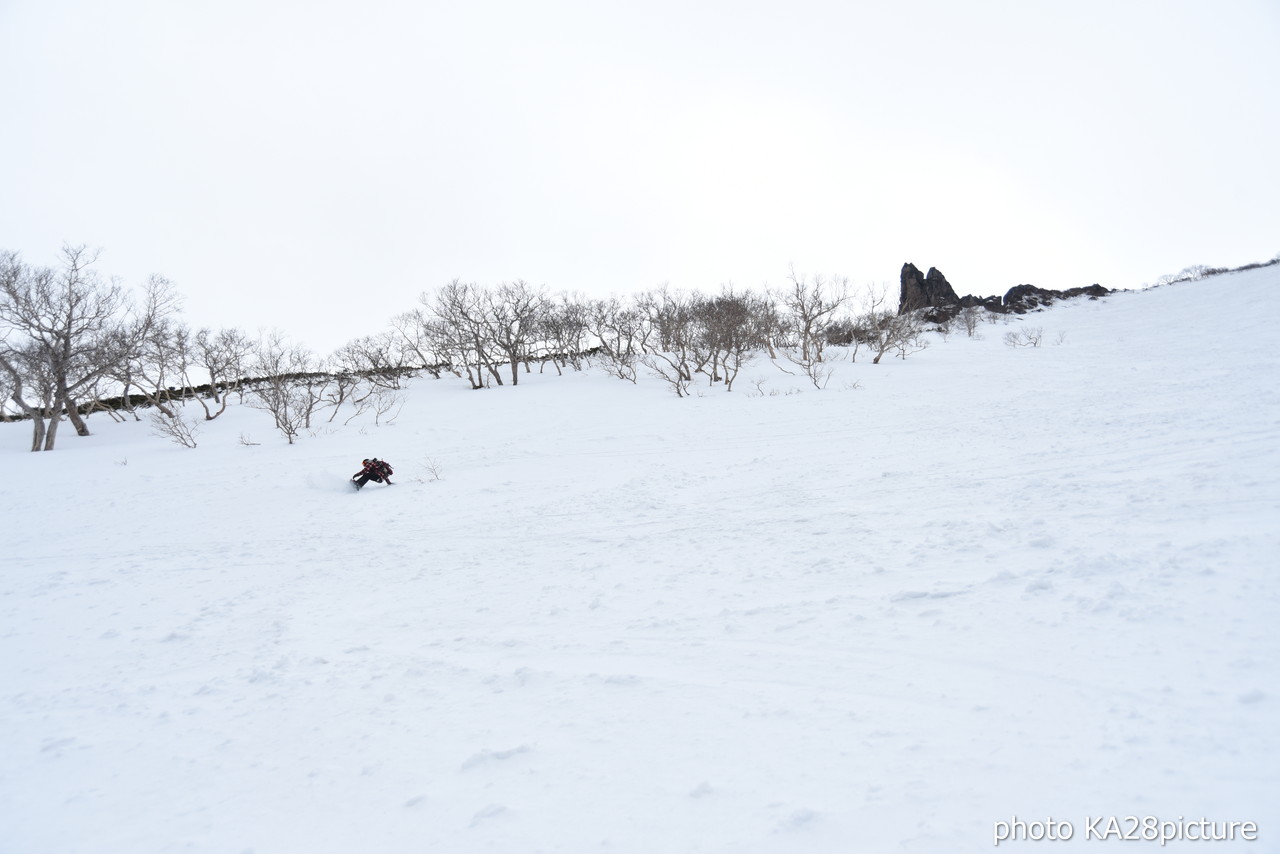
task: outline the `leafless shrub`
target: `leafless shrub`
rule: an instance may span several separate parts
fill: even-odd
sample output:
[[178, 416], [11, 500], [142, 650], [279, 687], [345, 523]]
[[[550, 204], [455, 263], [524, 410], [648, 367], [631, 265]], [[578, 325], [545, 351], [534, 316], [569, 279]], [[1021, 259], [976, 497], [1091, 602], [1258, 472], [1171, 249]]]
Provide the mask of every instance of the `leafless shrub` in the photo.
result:
[[[375, 412], [375, 424], [381, 422], [388, 413], [398, 412], [402, 399], [403, 378], [412, 370], [403, 360], [405, 351], [390, 332], [354, 340], [337, 350], [329, 361], [330, 375], [323, 391], [323, 405], [333, 409], [327, 421], [333, 422], [344, 406], [350, 406], [351, 412], [344, 421], [344, 425], [371, 410]], [[394, 414], [388, 422], [394, 421]]]
[[246, 446], [257, 446], [261, 443], [254, 442], [248, 434], [242, 432], [239, 437], [239, 444]]
[[302, 430], [311, 428], [311, 419], [324, 400], [325, 387], [330, 380], [329, 375], [320, 371], [320, 365], [311, 352], [302, 346], [288, 344], [280, 333], [274, 332], [262, 338], [256, 350], [256, 367], [260, 377], [250, 389], [251, 406], [270, 412], [277, 428], [290, 444], [294, 443]]
[[967, 337], [974, 338], [981, 338], [977, 331], [979, 326], [983, 319], [982, 314], [991, 314], [988, 310], [975, 306], [968, 306], [960, 310], [956, 318]]
[[419, 480], [421, 482], [433, 482], [442, 480], [442, 464], [434, 458], [428, 456], [422, 465], [422, 468], [425, 473], [425, 478]]
[[199, 431], [199, 422], [189, 418], [182, 411], [172, 415], [168, 415], [161, 411], [157, 410], [151, 413], [149, 417], [152, 435], [169, 440], [173, 443], [184, 447], [193, 449], [197, 447], [196, 436]]
[[927, 340], [923, 338], [925, 327], [923, 312], [919, 310], [898, 314], [890, 307], [888, 288], [882, 284], [868, 288], [863, 297], [863, 312], [856, 324], [857, 334], [866, 341], [873, 355], [872, 364], [878, 364], [886, 353], [894, 350], [900, 358], [927, 348]]
[[[332, 423], [345, 405], [351, 403], [356, 411], [345, 420], [344, 425], [367, 409], [366, 400], [372, 390], [362, 394], [361, 390], [365, 388], [365, 381], [358, 376], [346, 370], [339, 369], [334, 371], [324, 389], [323, 396], [323, 406], [332, 409], [327, 422]], [[380, 386], [370, 383], [375, 388]]]
[[377, 389], [371, 397], [372, 407], [375, 414], [375, 426], [379, 425], [384, 422], [388, 424], [394, 424], [403, 407], [404, 401], [403, 395], [389, 389]]
[[[793, 267], [789, 275], [790, 284], [777, 294], [778, 303], [787, 311], [786, 318], [794, 347], [784, 352], [785, 358], [818, 389], [825, 388], [833, 370], [824, 364], [826, 347], [834, 338], [838, 340], [842, 321], [839, 315], [849, 299], [847, 278], [839, 277], [828, 279], [820, 275], [808, 276], [797, 274]], [[778, 365], [785, 373], [795, 373]]]
[[605, 372], [614, 377], [635, 383], [639, 380], [637, 366], [640, 360], [638, 355], [634, 352], [602, 350], [600, 354], [600, 365]]
[[688, 396], [691, 383], [691, 378], [683, 369], [677, 358], [668, 352], [660, 351], [657, 353], [647, 354], [641, 357], [641, 363], [647, 367], [652, 375], [666, 382], [679, 398]]
[[1024, 327], [1006, 332], [1003, 340], [1006, 345], [1012, 347], [1040, 347], [1044, 333], [1043, 327]]
[[801, 374], [808, 378], [815, 388], [820, 390], [826, 387], [835, 369], [826, 362], [810, 360], [805, 361], [793, 353], [787, 353], [787, 358], [799, 368]]
[[908, 325], [903, 330], [901, 334], [894, 343], [896, 354], [899, 358], [905, 360], [907, 356], [924, 350], [929, 347], [929, 341], [923, 334], [923, 329], [919, 327], [912, 327]]

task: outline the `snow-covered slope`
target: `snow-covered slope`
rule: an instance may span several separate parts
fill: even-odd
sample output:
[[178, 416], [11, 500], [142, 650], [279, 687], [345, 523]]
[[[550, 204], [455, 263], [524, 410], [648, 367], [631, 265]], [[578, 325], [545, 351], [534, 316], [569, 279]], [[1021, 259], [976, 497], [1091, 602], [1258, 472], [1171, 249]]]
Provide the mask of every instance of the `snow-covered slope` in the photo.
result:
[[[459, 381], [416, 381], [395, 425], [332, 427], [288, 447], [263, 413], [242, 406], [206, 428], [193, 452], [95, 415], [87, 440], [65, 432], [56, 453], [26, 454], [27, 425], [0, 425], [5, 560], [0, 596], [0, 852], [16, 852], [929, 852], [990, 850], [997, 820], [1070, 820], [1075, 838], [1053, 850], [1085, 848], [1085, 820], [1099, 816], [1257, 821], [1263, 851], [1280, 835], [1280, 628], [1280, 396], [1272, 314], [1280, 267], [1061, 306], [881, 366], [843, 362], [825, 392], [758, 361], [734, 391], [678, 400], [652, 379], [635, 386], [598, 374], [525, 376], [519, 386], [472, 393]], [[354, 493], [344, 481], [369, 454], [391, 460], [400, 482]], [[1045, 328], [1044, 347], [1010, 349], [1001, 338], [1020, 324]]]

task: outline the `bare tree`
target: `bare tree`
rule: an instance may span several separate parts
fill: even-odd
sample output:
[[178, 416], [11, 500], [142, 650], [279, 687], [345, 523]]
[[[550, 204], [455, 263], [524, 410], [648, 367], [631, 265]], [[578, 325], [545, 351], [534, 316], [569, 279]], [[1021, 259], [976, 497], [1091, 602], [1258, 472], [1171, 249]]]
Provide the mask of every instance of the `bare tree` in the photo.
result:
[[972, 338], [979, 337], [977, 330], [981, 322], [981, 315], [988, 310], [975, 306], [967, 306], [958, 313], [957, 317], [963, 329], [968, 337]]
[[820, 275], [805, 277], [797, 274], [793, 267], [789, 276], [790, 285], [779, 294], [779, 300], [789, 313], [789, 319], [800, 350], [799, 362], [821, 362], [831, 327], [837, 322], [840, 312], [849, 299], [847, 278], [835, 277], [829, 280]]
[[345, 373], [365, 380], [372, 385], [397, 390], [402, 388], [404, 377], [412, 370], [405, 360], [406, 351], [399, 345], [396, 334], [388, 331], [352, 340], [334, 352], [330, 360], [335, 373]]
[[[363, 405], [369, 394], [363, 391], [366, 384], [362, 379], [360, 365], [364, 363], [362, 350], [352, 342], [336, 351], [329, 359], [330, 370], [330, 380], [324, 391], [324, 405], [332, 410], [327, 422], [333, 422], [345, 403], [351, 402], [356, 411], [348, 418], [348, 422], [367, 408]], [[371, 380], [368, 385], [375, 388], [376, 381]]]
[[[0, 423], [11, 421], [10, 410], [11, 396], [14, 392], [16, 384], [4, 364], [0, 362]], [[4, 351], [0, 346], [0, 359], [4, 358]]]
[[[465, 375], [472, 389], [476, 390], [488, 387], [488, 375], [482, 366], [483, 355], [478, 348], [476, 330], [468, 326], [466, 320], [453, 314], [452, 304], [463, 295], [457, 288], [450, 293], [420, 294], [421, 307], [399, 319], [402, 338], [424, 362], [428, 354], [457, 376]], [[442, 317], [439, 313], [442, 308], [446, 314]], [[456, 279], [450, 288], [457, 284]]]
[[634, 305], [625, 305], [616, 296], [605, 300], [595, 300], [588, 305], [586, 314], [587, 332], [599, 342], [599, 350], [603, 368], [611, 375], [634, 383], [638, 380], [637, 365], [642, 355], [647, 352], [647, 343], [652, 331], [645, 313]]
[[887, 287], [880, 285], [867, 289], [863, 301], [863, 312], [856, 325], [859, 333], [867, 342], [874, 355], [872, 363], [878, 365], [885, 354], [895, 350], [902, 358], [927, 346], [922, 336], [924, 328], [923, 311], [917, 310], [900, 314], [889, 308]]
[[894, 343], [896, 355], [904, 361], [908, 355], [922, 351], [928, 348], [929, 340], [925, 335], [926, 329], [921, 310], [898, 316], [898, 334]]
[[485, 337], [492, 341], [494, 348], [505, 356], [510, 365], [512, 386], [518, 384], [518, 367], [521, 362], [527, 363], [530, 357], [530, 349], [541, 326], [546, 297], [542, 290], [534, 288], [522, 280], [499, 285], [496, 289], [482, 291], [482, 306], [481, 321], [485, 331]]
[[[120, 285], [103, 280], [92, 267], [99, 255], [83, 246], [64, 245], [60, 268], [30, 268], [11, 252], [0, 257], [0, 327], [33, 345], [32, 355], [46, 365], [54, 387], [54, 408], [64, 411], [80, 436], [90, 432], [79, 412], [78, 398], [91, 393], [118, 358], [119, 336], [115, 334], [124, 302]], [[44, 449], [52, 451], [58, 415], [55, 411]], [[11, 341], [10, 345], [23, 348], [23, 344]]]
[[[433, 300], [429, 302], [435, 320], [428, 326], [436, 349], [440, 352], [448, 353], [455, 365], [465, 368], [474, 390], [487, 387], [489, 378], [501, 386], [503, 382], [499, 369], [498, 348], [486, 323], [486, 298], [480, 288], [473, 283], [464, 283], [455, 279], [438, 291]], [[476, 377], [471, 375], [474, 366]]]
[[[820, 275], [809, 277], [798, 275], [793, 268], [789, 276], [790, 285], [779, 292], [777, 300], [788, 311], [785, 317], [795, 349], [783, 350], [786, 360], [797, 367], [817, 389], [825, 388], [833, 370], [825, 363], [825, 348], [838, 334], [844, 323], [841, 314], [849, 299], [847, 278], [835, 277], [829, 280]], [[785, 373], [793, 372], [778, 365]]]
[[393, 423], [398, 417], [404, 403], [404, 396], [400, 392], [386, 388], [375, 388], [369, 400], [370, 406], [375, 414], [374, 424], [379, 425], [385, 420], [388, 424]]
[[656, 348], [642, 357], [642, 361], [654, 375], [668, 382], [679, 398], [687, 395], [694, 373], [703, 368], [710, 355], [706, 348], [698, 348], [701, 326], [698, 316], [700, 298], [696, 295], [688, 295], [665, 288], [642, 296], [638, 301], [639, 309], [645, 313], [656, 337]]
[[107, 375], [121, 386], [123, 407], [132, 413], [131, 392], [135, 388], [146, 403], [155, 407], [164, 417], [177, 418], [177, 413], [172, 404], [176, 392], [179, 398], [186, 395], [182, 390], [191, 386], [190, 370], [192, 366], [192, 336], [189, 328], [178, 320], [178, 298], [171, 283], [162, 277], [152, 275], [144, 289], [144, 300], [139, 308], [130, 311], [127, 320], [118, 326], [115, 333], [115, 359]]
[[385, 332], [376, 335], [355, 339], [337, 350], [328, 360], [329, 370], [328, 381], [323, 391], [324, 404], [333, 410], [328, 420], [332, 422], [344, 404], [350, 404], [354, 410], [344, 423], [348, 423], [353, 419], [371, 409], [375, 411], [375, 423], [379, 423], [384, 415], [401, 406], [402, 398], [399, 392], [403, 385], [403, 378], [412, 369], [402, 361], [407, 354], [395, 333]]
[[226, 411], [230, 394], [240, 394], [243, 400], [243, 382], [248, 372], [248, 362], [255, 348], [254, 342], [241, 330], [234, 328], [223, 328], [216, 332], [204, 327], [195, 334], [195, 361], [210, 377], [210, 397], [217, 406], [216, 411], [199, 398], [206, 420], [213, 420]]
[[[55, 393], [53, 379], [36, 346], [30, 342], [20, 348], [9, 347], [5, 342], [0, 342], [0, 368], [8, 382], [8, 397], [32, 423], [32, 438], [31, 451], [52, 450], [58, 422], [57, 412], [53, 408]], [[47, 417], [51, 422], [51, 426], [46, 422]]]
[[787, 322], [779, 310], [779, 306], [775, 295], [767, 290], [762, 294], [754, 297], [755, 303], [754, 311], [758, 337], [771, 360], [776, 360], [778, 356], [778, 348], [787, 335]]
[[731, 391], [733, 383], [742, 367], [749, 363], [755, 351], [767, 346], [768, 331], [776, 314], [769, 299], [746, 292], [735, 292], [732, 286], [725, 286], [717, 297], [701, 298], [694, 304], [699, 326], [695, 340], [695, 348], [701, 352], [696, 360], [713, 383], [723, 381], [727, 391]]
[[403, 313], [392, 319], [392, 333], [396, 339], [400, 354], [399, 359], [401, 363], [430, 373], [434, 378], [439, 379], [442, 366], [448, 356], [434, 349], [438, 341], [431, 333], [432, 317], [428, 309], [429, 303], [425, 294], [420, 299], [423, 303], [423, 307]]
[[557, 373], [562, 373], [562, 367], [571, 367], [576, 371], [582, 371], [589, 333], [589, 306], [585, 300], [575, 295], [562, 293], [553, 301], [548, 301], [543, 309], [540, 332], [543, 344], [551, 351], [545, 354], [543, 365], [549, 360], [556, 368]]
[[272, 332], [261, 340], [257, 346], [255, 368], [259, 375], [250, 390], [251, 405], [269, 412], [273, 417], [276, 427], [291, 445], [302, 430], [310, 428], [313, 415], [322, 402], [327, 376], [318, 371], [320, 367], [312, 353], [304, 347], [287, 343], [280, 332]]

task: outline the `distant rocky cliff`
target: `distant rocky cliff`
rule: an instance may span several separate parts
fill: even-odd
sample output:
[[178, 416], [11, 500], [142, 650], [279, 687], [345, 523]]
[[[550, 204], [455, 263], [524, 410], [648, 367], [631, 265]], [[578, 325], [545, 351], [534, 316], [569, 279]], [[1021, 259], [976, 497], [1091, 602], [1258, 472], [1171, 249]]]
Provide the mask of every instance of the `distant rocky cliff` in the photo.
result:
[[900, 284], [899, 314], [925, 309], [925, 319], [934, 322], [941, 322], [953, 317], [963, 309], [969, 307], [980, 307], [996, 313], [1025, 313], [1053, 303], [1057, 300], [1083, 296], [1095, 299], [1111, 292], [1098, 284], [1061, 291], [1044, 289], [1023, 283], [1012, 288], [1003, 296], [958, 296], [952, 286], [937, 268], [931, 268], [923, 275], [912, 263], [905, 263], [901, 271]]

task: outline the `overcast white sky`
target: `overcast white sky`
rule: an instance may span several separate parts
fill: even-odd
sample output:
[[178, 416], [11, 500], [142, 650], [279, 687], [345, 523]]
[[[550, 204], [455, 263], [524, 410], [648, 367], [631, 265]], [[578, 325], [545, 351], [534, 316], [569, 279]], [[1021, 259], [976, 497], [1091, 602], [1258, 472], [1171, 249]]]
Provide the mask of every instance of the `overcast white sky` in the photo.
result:
[[948, 0], [732, 2], [318, 2], [139, 0], [0, 0], [0, 248], [19, 250], [30, 263], [52, 263], [63, 241], [104, 248], [100, 267], [134, 285], [156, 271], [179, 284], [192, 325], [277, 326], [323, 351], [381, 328], [420, 294], [455, 277], [487, 284], [519, 278], [557, 290], [628, 293], [660, 285], [713, 290], [726, 281], [749, 287], [780, 283], [789, 268], [895, 284], [903, 261], [940, 268], [960, 293], [999, 294], [1013, 285], [1134, 287], [1191, 264], [1240, 265], [1280, 253], [1280, 0]]

